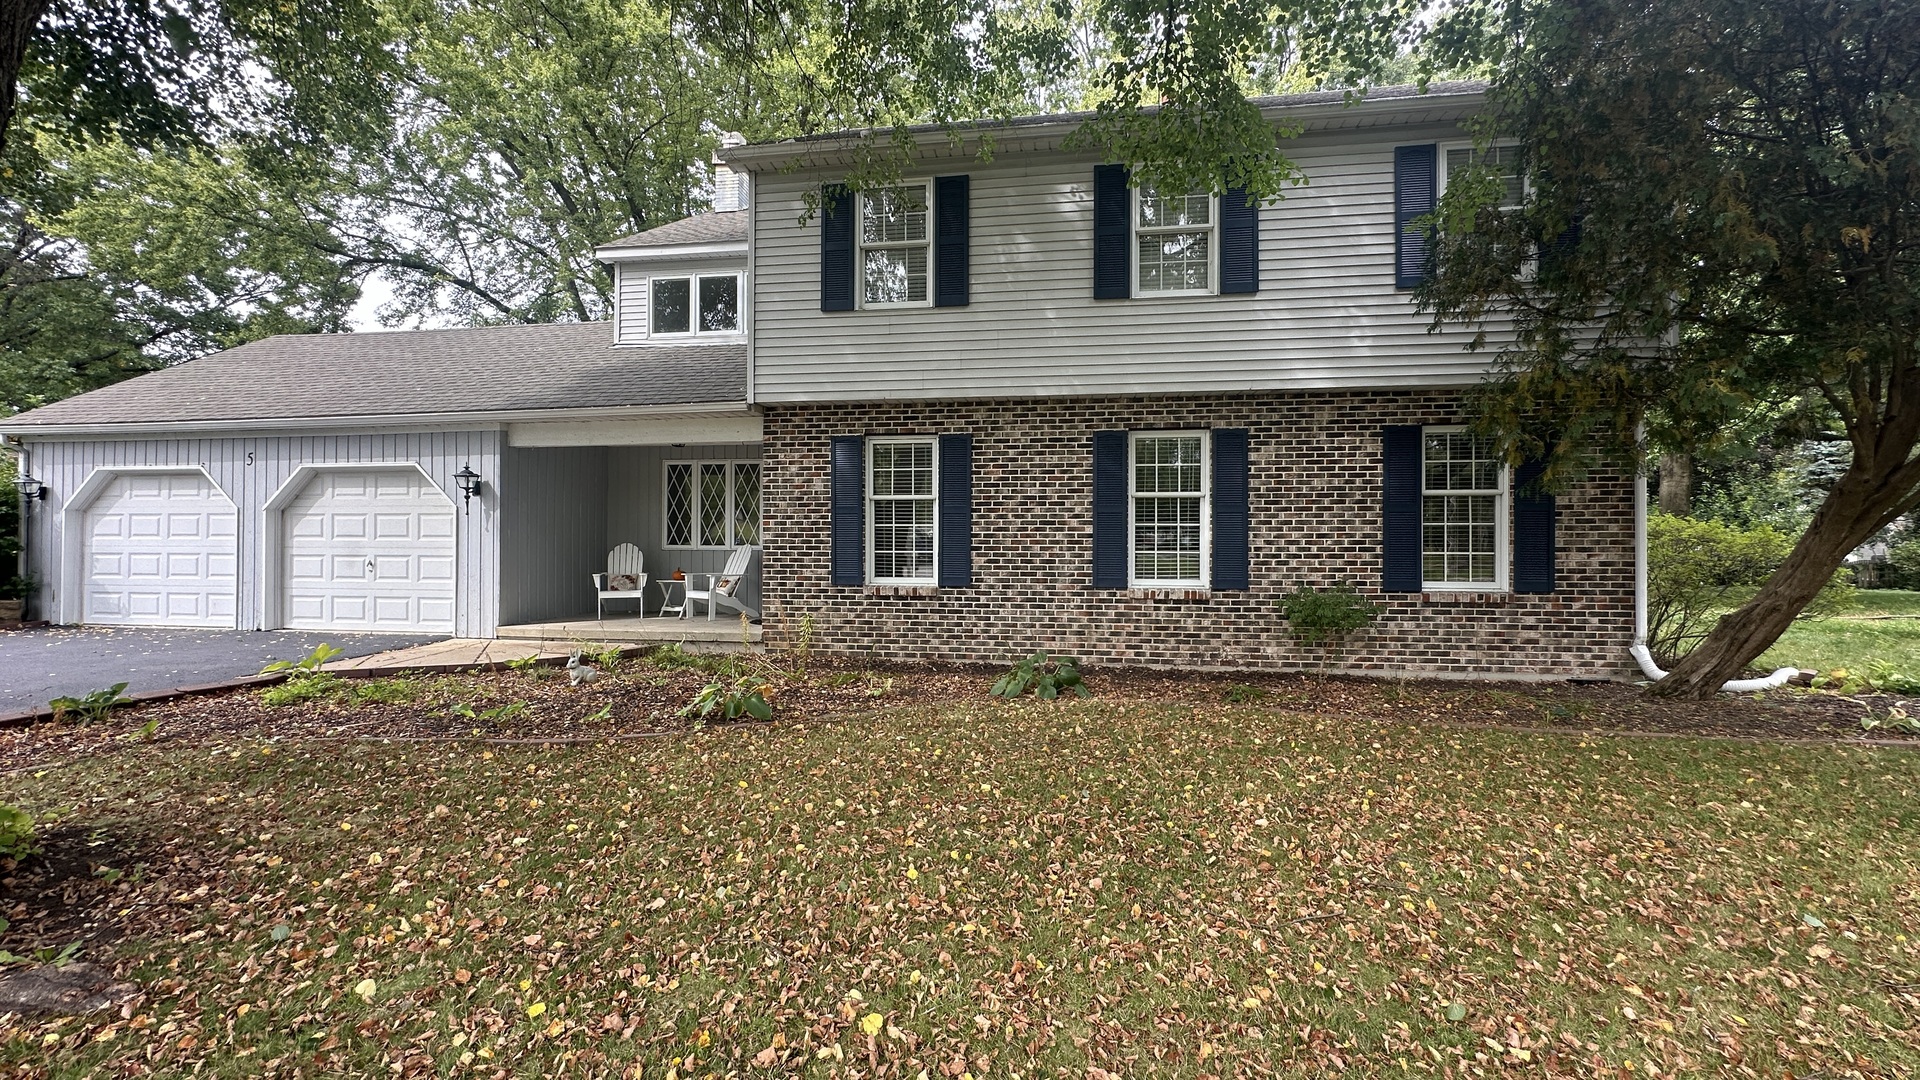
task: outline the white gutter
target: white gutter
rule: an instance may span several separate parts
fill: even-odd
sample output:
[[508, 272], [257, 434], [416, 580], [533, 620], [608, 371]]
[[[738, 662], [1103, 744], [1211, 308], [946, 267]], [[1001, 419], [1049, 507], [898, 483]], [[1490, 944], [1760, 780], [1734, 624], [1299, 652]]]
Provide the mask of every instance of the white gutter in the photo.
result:
[[[1634, 483], [1634, 637], [1629, 651], [1648, 680], [1658, 682], [1669, 674], [1657, 666], [1646, 643], [1648, 632], [1648, 502], [1647, 481], [1644, 473], [1637, 470]], [[1799, 672], [1797, 668], [1788, 667], [1778, 669], [1766, 677], [1728, 681], [1720, 687], [1721, 692], [1745, 693], [1776, 689], [1784, 685]]]
[[655, 261], [673, 259], [717, 258], [741, 256], [747, 254], [747, 243], [743, 241], [718, 241], [712, 242], [674, 245], [604, 246], [593, 249], [596, 259], [603, 262], [624, 261]]
[[560, 408], [405, 414], [361, 414], [336, 416], [268, 417], [191, 421], [152, 421], [82, 424], [44, 424], [9, 426], [0, 421], [0, 436], [12, 440], [58, 436], [114, 437], [180, 433], [318, 430], [341, 428], [363, 428], [402, 429], [551, 421], [643, 419], [680, 416], [741, 415], [754, 412], [744, 401], [601, 407], [574, 409]]

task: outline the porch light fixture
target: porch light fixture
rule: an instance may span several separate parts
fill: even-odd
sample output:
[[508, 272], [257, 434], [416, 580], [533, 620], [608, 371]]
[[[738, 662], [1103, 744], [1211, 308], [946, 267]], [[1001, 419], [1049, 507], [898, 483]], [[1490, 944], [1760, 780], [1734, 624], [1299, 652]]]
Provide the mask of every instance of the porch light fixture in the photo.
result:
[[479, 492], [481, 485], [481, 477], [471, 469], [470, 464], [463, 464], [462, 469], [457, 472], [454, 477], [464, 498], [466, 511], [470, 513], [470, 507], [471, 499]]
[[48, 497], [49, 491], [46, 485], [41, 481], [27, 474], [22, 474], [16, 478], [16, 486], [23, 501], [43, 501]]

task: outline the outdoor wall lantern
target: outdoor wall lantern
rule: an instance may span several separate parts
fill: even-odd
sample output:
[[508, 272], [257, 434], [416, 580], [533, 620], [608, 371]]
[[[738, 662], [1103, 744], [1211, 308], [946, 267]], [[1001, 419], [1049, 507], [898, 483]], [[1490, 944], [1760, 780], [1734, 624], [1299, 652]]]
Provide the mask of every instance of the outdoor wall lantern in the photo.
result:
[[457, 472], [454, 477], [464, 498], [466, 511], [470, 513], [470, 506], [471, 500], [479, 491], [481, 487], [481, 477], [471, 469], [470, 464], [463, 464], [462, 469]]
[[48, 497], [49, 491], [46, 485], [41, 481], [26, 474], [22, 474], [16, 478], [16, 486], [23, 501], [43, 501]]

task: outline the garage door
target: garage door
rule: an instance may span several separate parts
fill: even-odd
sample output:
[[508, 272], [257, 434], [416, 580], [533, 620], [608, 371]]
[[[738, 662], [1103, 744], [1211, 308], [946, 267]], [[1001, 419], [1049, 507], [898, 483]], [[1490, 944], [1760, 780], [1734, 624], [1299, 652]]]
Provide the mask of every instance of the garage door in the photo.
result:
[[283, 512], [283, 625], [303, 629], [408, 631], [452, 633], [454, 618], [454, 513], [452, 504], [415, 469], [345, 471], [317, 473]]
[[101, 624], [234, 628], [236, 624], [236, 517], [234, 507], [202, 473], [133, 473], [114, 478], [85, 511], [83, 525], [85, 581], [82, 622]]

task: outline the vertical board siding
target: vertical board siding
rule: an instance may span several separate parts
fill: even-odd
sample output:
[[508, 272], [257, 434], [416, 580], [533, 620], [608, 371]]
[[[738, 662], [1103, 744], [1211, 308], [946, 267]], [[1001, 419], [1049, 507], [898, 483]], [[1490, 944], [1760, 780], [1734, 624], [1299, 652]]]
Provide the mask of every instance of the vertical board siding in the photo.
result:
[[605, 571], [608, 506], [608, 449], [600, 447], [508, 448], [503, 451], [500, 547], [500, 621], [506, 625], [567, 618], [594, 612], [595, 594], [590, 575]]
[[[430, 480], [452, 499], [457, 519], [455, 635], [488, 638], [498, 625], [499, 567], [498, 526], [501, 432], [489, 430], [468, 431], [90, 441], [29, 439], [30, 468], [51, 487], [48, 499], [34, 508], [28, 535], [32, 572], [40, 581], [35, 612], [59, 619], [65, 584], [61, 570], [64, 508], [95, 469], [118, 466], [202, 467], [236, 507], [238, 572], [237, 623], [243, 629], [269, 629], [263, 595], [266, 553], [263, 549], [263, 507], [301, 465], [391, 463], [420, 465]], [[485, 488], [467, 510], [452, 475], [468, 464], [482, 477]]]
[[1007, 154], [970, 166], [970, 304], [966, 306], [821, 313], [821, 215], [802, 223], [806, 195], [819, 190], [821, 176], [762, 174], [756, 178], [754, 400], [768, 402], [1057, 396], [1070, 393], [1156, 393], [1467, 384], [1483, 378], [1507, 331], [1490, 327], [1487, 349], [1467, 352], [1474, 331], [1453, 326], [1434, 334], [1408, 294], [1395, 288], [1394, 145], [1463, 136], [1451, 128], [1430, 127], [1368, 136], [1304, 137], [1285, 146], [1309, 181], [1257, 212], [1258, 294], [1094, 301], [1089, 269], [1094, 265], [1094, 165], [1059, 154]]
[[[620, 543], [633, 543], [643, 551], [645, 569], [650, 578], [645, 606], [650, 613], [658, 609], [662, 591], [650, 581], [671, 577], [676, 569], [689, 573], [720, 573], [724, 568], [729, 552], [727, 548], [687, 547], [666, 548], [664, 541], [664, 468], [667, 461], [757, 461], [762, 459], [759, 444], [715, 444], [678, 447], [615, 447], [607, 449], [607, 473], [603, 497], [607, 508], [605, 530], [596, 561], [604, 562], [606, 553]], [[757, 557], [742, 597], [751, 606], [758, 607], [761, 589], [759, 561]]]

